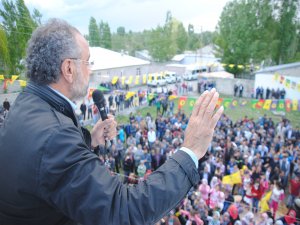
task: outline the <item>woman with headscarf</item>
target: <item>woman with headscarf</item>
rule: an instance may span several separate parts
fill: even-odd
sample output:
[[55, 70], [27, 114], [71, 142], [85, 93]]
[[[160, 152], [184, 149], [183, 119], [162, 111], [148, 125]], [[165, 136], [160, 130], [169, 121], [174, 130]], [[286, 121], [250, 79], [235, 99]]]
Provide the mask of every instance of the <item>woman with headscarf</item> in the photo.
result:
[[239, 216], [238, 209], [235, 204], [231, 204], [229, 208], [228, 209], [230, 221], [231, 222], [227, 225], [234, 225], [236, 221], [239, 221], [240, 220]]
[[209, 185], [208, 186], [208, 182], [207, 179], [203, 178], [202, 181], [202, 183], [199, 187], [199, 192], [201, 193], [201, 197], [206, 203], [207, 204], [208, 204], [209, 194], [211, 189]]
[[225, 194], [221, 191], [220, 190], [220, 186], [219, 184], [212, 188], [211, 187], [210, 196], [209, 207], [212, 209], [217, 209], [222, 210], [224, 206], [225, 196]]

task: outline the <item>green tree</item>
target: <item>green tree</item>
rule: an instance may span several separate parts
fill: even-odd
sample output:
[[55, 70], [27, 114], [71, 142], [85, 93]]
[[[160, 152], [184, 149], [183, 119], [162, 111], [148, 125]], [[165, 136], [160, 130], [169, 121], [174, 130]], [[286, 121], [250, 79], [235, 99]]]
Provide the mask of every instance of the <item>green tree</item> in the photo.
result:
[[104, 48], [111, 49], [112, 47], [112, 41], [110, 28], [108, 24], [109, 23], [103, 22], [102, 19], [99, 25], [100, 42], [100, 46]]
[[3, 73], [7, 73], [7, 72], [9, 65], [9, 53], [8, 44], [5, 31], [4, 30], [0, 25], [0, 72]]
[[[22, 61], [25, 55], [26, 47], [28, 41], [33, 31], [37, 26], [37, 22], [31, 15], [23, 0], [18, 0], [14, 3], [13, 1], [6, 0], [2, 0], [2, 9], [0, 9], [0, 16], [3, 21], [3, 27], [5, 31], [7, 39], [8, 44], [9, 58], [9, 62], [8, 67], [9, 65], [8, 73], [13, 74], [17, 74], [21, 72], [24, 68]], [[36, 9], [36, 15], [39, 13]]]
[[279, 49], [280, 55], [275, 59], [277, 63], [286, 63], [292, 59], [296, 55], [297, 49], [297, 45], [299, 37], [299, 18], [296, 17], [299, 15], [299, 4], [300, 4], [298, 0], [288, 0], [284, 1], [277, 1], [279, 6], [279, 19], [279, 23], [278, 36], [280, 41], [279, 45]]
[[199, 43], [200, 38], [199, 37], [194, 31], [194, 26], [191, 24], [189, 24], [188, 27], [188, 34], [187, 49], [190, 50], [194, 51], [198, 49], [200, 46], [200, 41]]
[[96, 19], [93, 17], [91, 17], [89, 23], [89, 36], [88, 34], [89, 45], [92, 47], [100, 47], [101, 41], [100, 43], [100, 38], [99, 29], [97, 25]]
[[[297, 13], [299, 10], [299, 1], [295, 0], [288, 0], [284, 1], [278, 0], [235, 0], [226, 4], [221, 15], [217, 29], [217, 37], [215, 41], [218, 46], [219, 54], [223, 62], [230, 64], [247, 64], [254, 63], [259, 64], [263, 61], [266, 64], [275, 64], [291, 62], [298, 59], [299, 45], [299, 19]], [[236, 67], [232, 68], [226, 69], [236, 74], [243, 72]]]
[[177, 46], [176, 51], [177, 54], [182, 53], [185, 51], [187, 44], [188, 40], [188, 36], [186, 31], [182, 23], [183, 22], [178, 22], [175, 27], [173, 24], [173, 29], [172, 36], [174, 37], [176, 46]]

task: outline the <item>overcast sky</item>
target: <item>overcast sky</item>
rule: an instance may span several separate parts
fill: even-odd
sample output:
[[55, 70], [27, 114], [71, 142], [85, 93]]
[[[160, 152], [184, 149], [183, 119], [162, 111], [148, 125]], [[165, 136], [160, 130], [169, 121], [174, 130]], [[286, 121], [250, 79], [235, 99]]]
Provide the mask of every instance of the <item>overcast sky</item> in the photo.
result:
[[154, 28], [158, 25], [163, 25], [165, 21], [167, 11], [170, 10], [173, 16], [184, 24], [186, 28], [189, 23], [193, 24], [196, 31], [198, 32], [202, 29], [204, 31], [208, 30], [213, 31], [217, 24], [223, 8], [228, 0], [79, 0], [25, 0], [25, 2], [30, 11], [34, 8], [38, 9], [43, 15], [43, 22], [48, 19], [54, 17], [63, 18], [76, 27], [84, 34], [88, 34], [88, 26], [90, 17], [92, 16], [96, 19], [98, 23], [102, 20], [108, 23], [112, 32], [116, 32], [117, 27], [124, 26], [126, 30], [126, 32], [130, 30], [135, 31], [142, 31], [145, 29], [149, 29]]

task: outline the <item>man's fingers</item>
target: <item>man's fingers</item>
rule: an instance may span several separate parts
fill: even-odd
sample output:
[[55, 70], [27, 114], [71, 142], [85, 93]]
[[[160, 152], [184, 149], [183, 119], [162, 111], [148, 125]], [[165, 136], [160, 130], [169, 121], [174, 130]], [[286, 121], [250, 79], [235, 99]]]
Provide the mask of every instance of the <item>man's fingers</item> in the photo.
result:
[[219, 94], [218, 92], [215, 92], [209, 104], [206, 109], [206, 110], [204, 114], [204, 120], [206, 121], [210, 121], [212, 118], [213, 113], [215, 109], [217, 102], [218, 102]]
[[194, 117], [198, 115], [200, 107], [202, 104], [204, 99], [205, 99], [209, 92], [207, 90], [203, 92], [196, 102], [196, 103], [192, 112], [192, 116]]
[[217, 126], [216, 125], [220, 118], [224, 110], [224, 108], [222, 105], [217, 111], [212, 118], [211, 124], [211, 128], [213, 129]]
[[216, 90], [214, 87], [208, 94], [206, 98], [202, 101], [204, 102], [200, 105], [200, 107], [198, 115], [201, 118], [203, 118], [204, 114], [206, 111], [208, 106], [211, 101], [213, 96], [216, 91]]

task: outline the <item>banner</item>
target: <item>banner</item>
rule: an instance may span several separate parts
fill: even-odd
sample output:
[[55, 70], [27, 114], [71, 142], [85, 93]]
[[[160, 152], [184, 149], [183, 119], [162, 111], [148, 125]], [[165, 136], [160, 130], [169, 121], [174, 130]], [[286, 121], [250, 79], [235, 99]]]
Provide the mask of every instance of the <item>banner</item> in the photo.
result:
[[265, 102], [263, 106], [263, 109], [268, 110], [270, 110], [271, 105], [272, 101], [273, 100], [268, 99], [266, 100], [265, 101]]
[[285, 100], [279, 100], [278, 103], [277, 107], [277, 111], [284, 111], [285, 106], [284, 101]]
[[223, 99], [224, 98], [218, 98], [218, 101], [216, 105], [216, 108], [218, 108], [222, 105]]
[[289, 89], [291, 84], [291, 81], [288, 79], [286, 79], [285, 82], [285, 87]]
[[151, 82], [152, 80], [152, 74], [149, 74], [148, 77], [148, 81]]
[[0, 80], [4, 80], [4, 75], [0, 75]]
[[232, 99], [229, 99], [227, 98], [223, 100], [223, 104], [225, 110], [226, 109], [230, 107]]
[[270, 110], [271, 108], [271, 111], [275, 111], [277, 109], [278, 101], [279, 100], [272, 100], [271, 106]]
[[279, 74], [277, 73], [275, 73], [273, 77], [274, 82], [275, 81], [278, 81], [279, 79]]
[[263, 106], [265, 101], [264, 99], [259, 99], [256, 105], [254, 106], [258, 109], [262, 109]]
[[234, 173], [233, 174], [224, 176], [222, 180], [223, 185], [224, 184], [228, 184], [232, 185], [236, 184], [240, 184], [242, 183], [240, 171], [238, 171]]
[[294, 99], [293, 101], [292, 99], [292, 111], [297, 111], [298, 109], [298, 100]]
[[256, 109], [256, 105], [258, 102], [258, 100], [256, 99], [252, 99], [251, 102], [251, 107], [253, 110]]
[[291, 110], [291, 100], [290, 99], [286, 99], [285, 102], [285, 108], [287, 112], [290, 112]]
[[233, 110], [234, 109], [238, 106], [238, 101], [235, 99], [233, 99], [230, 106]]
[[180, 109], [186, 104], [187, 98], [186, 96], [182, 96], [184, 97], [180, 97], [179, 100], [178, 105], [178, 109]]
[[196, 100], [195, 98], [188, 98], [188, 105], [190, 110], [192, 110], [194, 107]]

